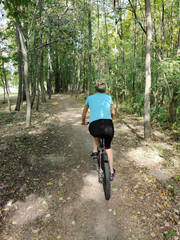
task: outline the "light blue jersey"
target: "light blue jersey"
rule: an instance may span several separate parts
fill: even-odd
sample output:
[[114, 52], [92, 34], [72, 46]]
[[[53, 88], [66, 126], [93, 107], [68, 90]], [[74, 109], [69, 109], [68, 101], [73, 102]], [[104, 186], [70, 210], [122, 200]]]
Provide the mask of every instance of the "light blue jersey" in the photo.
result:
[[102, 119], [112, 119], [111, 116], [111, 106], [113, 103], [111, 96], [108, 95], [103, 93], [96, 93], [96, 94], [89, 96], [86, 101], [85, 105], [89, 106], [90, 110], [90, 114], [89, 123], [90, 123], [97, 120]]

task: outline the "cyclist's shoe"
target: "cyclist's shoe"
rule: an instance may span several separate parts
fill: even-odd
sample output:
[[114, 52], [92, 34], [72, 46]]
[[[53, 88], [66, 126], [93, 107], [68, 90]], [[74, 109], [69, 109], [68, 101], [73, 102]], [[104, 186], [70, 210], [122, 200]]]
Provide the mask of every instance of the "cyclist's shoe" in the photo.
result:
[[98, 157], [98, 152], [92, 152], [91, 156], [93, 159], [97, 159]]
[[115, 169], [113, 169], [113, 173], [110, 173], [110, 181], [113, 181], [115, 176]]

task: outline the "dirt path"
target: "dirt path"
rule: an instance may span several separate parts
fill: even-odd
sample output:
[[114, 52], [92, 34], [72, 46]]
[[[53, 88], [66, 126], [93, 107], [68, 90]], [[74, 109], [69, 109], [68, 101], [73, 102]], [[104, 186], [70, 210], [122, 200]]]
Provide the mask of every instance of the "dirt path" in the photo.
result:
[[[159, 155], [156, 148], [151, 148], [141, 141], [140, 137], [133, 133], [130, 126], [132, 122], [128, 122], [129, 119], [115, 121], [115, 127], [116, 131], [113, 146], [115, 158], [116, 178], [112, 185], [112, 196], [109, 202], [105, 200], [102, 187], [97, 180], [96, 163], [90, 157], [92, 147], [91, 138], [86, 127], [81, 125], [81, 115], [82, 109], [69, 95], [56, 95], [48, 105], [46, 121], [36, 123], [36, 127], [23, 134], [19, 132], [20, 124], [16, 128], [16, 136], [9, 134], [9, 143], [13, 152], [13, 158], [9, 151], [5, 153], [0, 151], [5, 160], [17, 160], [19, 171], [14, 178], [20, 185], [12, 194], [4, 199], [2, 230], [0, 239], [5, 240], [53, 240], [57, 239], [68, 240], [129, 240], [133, 239], [144, 240], [179, 239], [180, 225], [179, 219], [180, 207], [177, 197], [163, 189], [152, 172], [160, 168], [163, 159]], [[139, 134], [141, 135], [142, 127], [136, 124], [136, 128], [140, 128]], [[10, 179], [9, 174], [5, 177]]]

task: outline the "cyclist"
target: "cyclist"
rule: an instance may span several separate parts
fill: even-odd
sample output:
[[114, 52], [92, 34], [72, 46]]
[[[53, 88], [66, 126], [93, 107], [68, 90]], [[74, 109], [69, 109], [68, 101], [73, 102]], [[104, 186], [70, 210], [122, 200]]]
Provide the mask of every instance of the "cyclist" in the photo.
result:
[[106, 87], [106, 82], [103, 80], [97, 80], [96, 83], [95, 90], [95, 94], [88, 97], [85, 103], [85, 105], [82, 114], [82, 125], [87, 125], [86, 119], [86, 115], [89, 108], [90, 108], [89, 129], [90, 134], [92, 135], [93, 147], [93, 151], [91, 155], [93, 158], [97, 158], [98, 154], [97, 150], [98, 144], [98, 138], [102, 136], [105, 140], [105, 146], [108, 157], [110, 168], [110, 178], [111, 182], [114, 178], [115, 174], [115, 169], [113, 169], [113, 154], [111, 146], [111, 142], [113, 138], [114, 134], [114, 127], [112, 119], [114, 118], [115, 113], [111, 96], [105, 94], [107, 86]]

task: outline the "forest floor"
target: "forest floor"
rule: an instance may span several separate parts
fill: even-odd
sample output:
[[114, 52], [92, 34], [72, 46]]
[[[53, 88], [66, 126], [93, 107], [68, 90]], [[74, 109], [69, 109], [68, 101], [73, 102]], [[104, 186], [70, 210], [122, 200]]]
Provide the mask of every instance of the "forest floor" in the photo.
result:
[[143, 140], [143, 118], [121, 113], [116, 118], [114, 122], [115, 128], [115, 135], [112, 145], [114, 153], [114, 165], [117, 174], [111, 185], [112, 189], [111, 199], [107, 202], [104, 197], [102, 185], [98, 183], [96, 163], [90, 156], [92, 148], [91, 138], [88, 132], [88, 127], [81, 125], [81, 114], [85, 99], [80, 99], [73, 98], [68, 95], [53, 95], [52, 99], [41, 105], [39, 112], [33, 111], [32, 122], [32, 127], [25, 129], [25, 111], [8, 113], [6, 104], [0, 104], [0, 199], [1, 205], [0, 214], [1, 218], [0, 229], [0, 240], [7, 240], [130, 240], [158, 240], [169, 239], [176, 240], [180, 239], [180, 146], [178, 133], [154, 127], [152, 131], [152, 140], [147, 142]]

